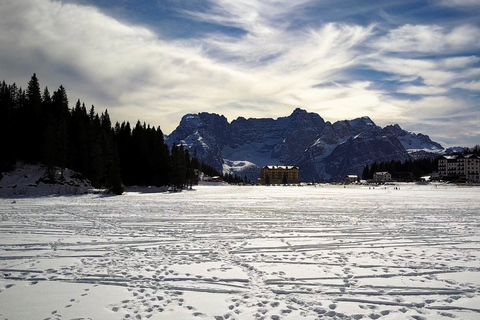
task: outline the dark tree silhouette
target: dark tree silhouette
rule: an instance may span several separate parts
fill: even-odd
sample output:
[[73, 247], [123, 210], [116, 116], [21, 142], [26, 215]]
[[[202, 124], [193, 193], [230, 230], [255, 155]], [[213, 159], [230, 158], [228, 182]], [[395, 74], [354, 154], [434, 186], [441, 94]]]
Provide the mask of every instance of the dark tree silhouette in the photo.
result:
[[[93, 106], [88, 110], [79, 98], [71, 110], [69, 106], [69, 101], [66, 90], [62, 85], [51, 94], [46, 86], [42, 93], [37, 75], [33, 74], [28, 84], [26, 91], [14, 84], [8, 85], [4, 80], [0, 85], [0, 141], [1, 145], [0, 160], [0, 172], [12, 170], [16, 161], [41, 162], [47, 165], [50, 178], [54, 181], [56, 168], [71, 168], [89, 179], [94, 187], [106, 188], [116, 195], [122, 193], [124, 185], [166, 186], [171, 185], [181, 188], [197, 183], [199, 170], [210, 176], [222, 175], [211, 166], [199, 160], [195, 151], [192, 157], [189, 151], [182, 146], [175, 146], [170, 150], [165, 143], [163, 133], [159, 127], [152, 127], [138, 120], [134, 128], [128, 122], [118, 123], [113, 127], [107, 109], [99, 115]], [[226, 174], [225, 179], [232, 182], [242, 181], [238, 177]]]

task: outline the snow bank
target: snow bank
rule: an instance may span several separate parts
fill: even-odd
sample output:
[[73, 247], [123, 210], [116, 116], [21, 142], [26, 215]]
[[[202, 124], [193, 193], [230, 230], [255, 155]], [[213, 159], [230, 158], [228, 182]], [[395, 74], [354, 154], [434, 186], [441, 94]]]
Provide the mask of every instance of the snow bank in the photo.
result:
[[49, 174], [46, 166], [42, 165], [33, 164], [17, 163], [16, 168], [10, 172], [3, 173], [3, 177], [0, 181], [0, 197], [25, 196], [65, 195], [70, 194], [70, 195], [83, 194], [93, 190], [89, 181], [81, 176], [80, 174], [68, 169], [55, 168], [53, 172]]

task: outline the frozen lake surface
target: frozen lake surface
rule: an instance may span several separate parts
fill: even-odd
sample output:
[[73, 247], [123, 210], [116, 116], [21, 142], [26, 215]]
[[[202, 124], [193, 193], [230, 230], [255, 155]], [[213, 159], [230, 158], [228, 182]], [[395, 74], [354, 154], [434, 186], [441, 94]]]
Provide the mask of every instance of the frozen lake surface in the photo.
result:
[[127, 193], [119, 198], [96, 195], [0, 199], [0, 319], [331, 319], [480, 319], [480, 188], [403, 184], [399, 190], [393, 186], [383, 188], [327, 186], [283, 187], [198, 186], [195, 191], [176, 193]]

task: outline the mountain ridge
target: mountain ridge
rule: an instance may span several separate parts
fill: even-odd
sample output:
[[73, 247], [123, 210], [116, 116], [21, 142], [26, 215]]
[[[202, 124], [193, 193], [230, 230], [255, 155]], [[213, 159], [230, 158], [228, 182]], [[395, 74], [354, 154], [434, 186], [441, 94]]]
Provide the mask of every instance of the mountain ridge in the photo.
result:
[[368, 116], [333, 122], [325, 121], [320, 115], [298, 108], [289, 116], [276, 118], [249, 118], [239, 117], [229, 123], [224, 116], [213, 113], [188, 114], [183, 117], [178, 127], [169, 135], [165, 136], [165, 142], [169, 145], [182, 144], [189, 150], [196, 153], [201, 160], [226, 173], [231, 173], [254, 180], [260, 176], [261, 168], [266, 165], [295, 165], [300, 167], [300, 180], [305, 181], [330, 181], [342, 180], [346, 174], [361, 174], [363, 167], [374, 162], [397, 160], [406, 161], [414, 158], [434, 156], [443, 153], [445, 149], [438, 143], [431, 140], [428, 135], [412, 133], [404, 130], [397, 124], [381, 127], [376, 125]]

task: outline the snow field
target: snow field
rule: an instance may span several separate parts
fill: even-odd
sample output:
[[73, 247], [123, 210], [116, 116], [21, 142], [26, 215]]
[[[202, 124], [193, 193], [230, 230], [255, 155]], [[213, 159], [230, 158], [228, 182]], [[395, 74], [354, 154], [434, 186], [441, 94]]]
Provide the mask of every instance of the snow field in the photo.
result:
[[479, 189], [440, 185], [403, 185], [370, 188], [365, 186], [269, 187], [198, 186], [195, 191], [176, 193], [148, 193], [130, 192], [116, 198], [97, 195], [0, 198], [0, 318], [17, 319], [366, 319], [480, 319], [480, 313], [480, 204]]

